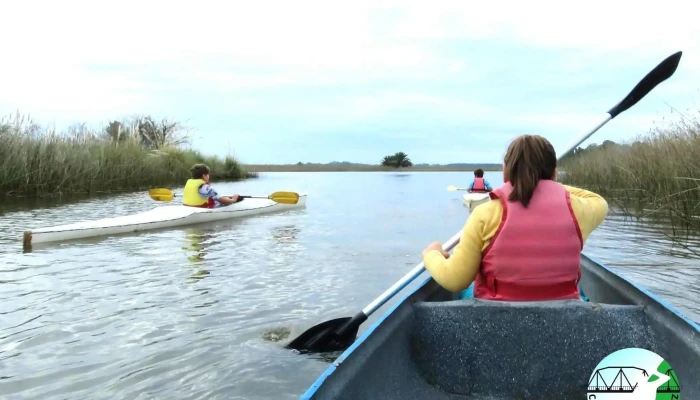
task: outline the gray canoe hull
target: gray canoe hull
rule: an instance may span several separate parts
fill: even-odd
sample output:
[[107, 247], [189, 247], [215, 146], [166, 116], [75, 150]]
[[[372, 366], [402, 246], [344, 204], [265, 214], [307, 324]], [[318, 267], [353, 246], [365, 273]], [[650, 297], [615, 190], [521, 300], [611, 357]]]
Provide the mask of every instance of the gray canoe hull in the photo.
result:
[[648, 292], [634, 285], [588, 257], [582, 256], [582, 289], [591, 302], [569, 301], [517, 303], [488, 301], [473, 299], [459, 300], [429, 279], [372, 326], [320, 376], [301, 398], [308, 399], [579, 399], [586, 398], [589, 379], [602, 359], [617, 350], [632, 347], [644, 348], [659, 354], [673, 367], [681, 386], [681, 399], [700, 399], [700, 327]]

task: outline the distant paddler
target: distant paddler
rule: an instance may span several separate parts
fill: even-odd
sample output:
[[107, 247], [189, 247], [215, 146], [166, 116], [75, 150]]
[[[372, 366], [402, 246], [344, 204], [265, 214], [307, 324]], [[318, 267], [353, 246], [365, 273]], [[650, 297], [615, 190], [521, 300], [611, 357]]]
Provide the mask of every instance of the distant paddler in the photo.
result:
[[485, 193], [490, 192], [493, 190], [490, 184], [484, 177], [484, 171], [480, 168], [474, 171], [474, 178], [468, 187], [468, 192]]

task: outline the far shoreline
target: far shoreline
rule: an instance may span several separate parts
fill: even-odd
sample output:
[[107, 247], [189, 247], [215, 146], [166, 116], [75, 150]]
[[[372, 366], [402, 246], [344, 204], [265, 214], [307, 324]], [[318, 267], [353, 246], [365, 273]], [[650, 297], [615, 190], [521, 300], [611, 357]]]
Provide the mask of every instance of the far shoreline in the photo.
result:
[[357, 164], [243, 164], [242, 167], [247, 171], [252, 173], [267, 172], [472, 172], [479, 168], [485, 171], [501, 171], [501, 166], [496, 166], [487, 164], [484, 166], [452, 166], [448, 165], [438, 166], [416, 166], [400, 168], [386, 167], [379, 165]]

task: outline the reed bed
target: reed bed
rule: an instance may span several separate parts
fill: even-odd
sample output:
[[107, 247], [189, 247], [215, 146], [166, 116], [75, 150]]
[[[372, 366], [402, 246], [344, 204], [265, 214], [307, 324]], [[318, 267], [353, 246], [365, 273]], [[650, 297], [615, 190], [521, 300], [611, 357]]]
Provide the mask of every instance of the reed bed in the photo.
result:
[[610, 202], [632, 216], [670, 224], [674, 232], [700, 234], [700, 119], [698, 115], [687, 116], [682, 115], [679, 121], [662, 128], [654, 128], [648, 134], [640, 136], [630, 143], [616, 144], [588, 149], [564, 161], [560, 167], [565, 172], [560, 180], [564, 183], [589, 189], [603, 195]]
[[189, 168], [195, 163], [203, 162], [210, 166], [212, 178], [221, 181], [237, 180], [257, 176], [245, 171], [239, 162], [233, 157], [222, 158], [205, 156], [196, 151], [183, 148], [180, 142], [174, 145], [146, 146], [133, 126], [124, 128], [115, 141], [104, 130], [76, 129], [60, 133], [50, 129], [44, 129], [24, 116], [18, 115], [0, 120], [0, 196], [20, 196], [37, 197], [135, 191], [157, 186], [182, 185], [190, 176]]

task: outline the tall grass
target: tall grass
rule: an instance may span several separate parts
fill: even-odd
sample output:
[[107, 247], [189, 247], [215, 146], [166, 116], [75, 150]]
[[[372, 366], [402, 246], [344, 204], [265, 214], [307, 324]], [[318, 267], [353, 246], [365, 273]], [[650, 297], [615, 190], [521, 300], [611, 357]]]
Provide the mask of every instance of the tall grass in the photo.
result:
[[211, 169], [212, 178], [218, 180], [237, 180], [256, 176], [245, 171], [234, 157], [221, 158], [204, 156], [196, 151], [182, 148], [179, 144], [171, 145], [164, 143], [155, 150], [152, 145], [146, 146], [139, 132], [132, 126], [124, 129], [116, 140], [111, 139], [108, 131], [97, 131], [83, 128], [60, 133], [50, 129], [44, 129], [24, 116], [18, 115], [0, 120], [0, 196], [48, 196], [143, 190], [154, 186], [181, 185], [191, 176], [189, 170], [192, 165], [199, 162], [206, 163]]
[[682, 115], [679, 121], [664, 128], [655, 128], [646, 135], [640, 136], [633, 142], [620, 145], [616, 144], [586, 150], [562, 162], [561, 167], [565, 172], [560, 180], [565, 183], [589, 189], [601, 194], [628, 214], [640, 218], [649, 218], [661, 222], [670, 222], [673, 229], [679, 229], [687, 233], [700, 233], [700, 114], [689, 116]]

